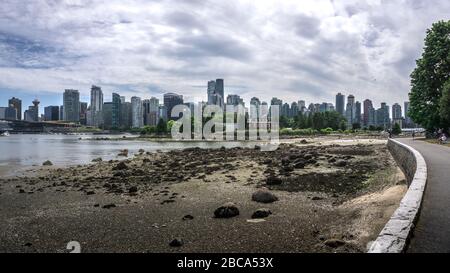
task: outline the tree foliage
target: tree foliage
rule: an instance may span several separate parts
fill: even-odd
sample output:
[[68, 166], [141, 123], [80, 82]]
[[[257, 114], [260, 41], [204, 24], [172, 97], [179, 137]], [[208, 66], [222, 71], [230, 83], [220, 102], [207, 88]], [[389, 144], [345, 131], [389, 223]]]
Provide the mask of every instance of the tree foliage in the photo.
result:
[[427, 35], [425, 39], [425, 44], [424, 51], [420, 59], [416, 61], [416, 67], [411, 76], [411, 84], [412, 88], [409, 95], [410, 101], [410, 108], [409, 113], [411, 117], [416, 123], [420, 124], [430, 131], [434, 131], [438, 128], [449, 128], [450, 124], [447, 118], [442, 118], [442, 113], [448, 113], [448, 109], [441, 109], [449, 106], [440, 99], [443, 97], [444, 85], [449, 81], [450, 75], [450, 21], [440, 21], [433, 24], [431, 29], [427, 30]]

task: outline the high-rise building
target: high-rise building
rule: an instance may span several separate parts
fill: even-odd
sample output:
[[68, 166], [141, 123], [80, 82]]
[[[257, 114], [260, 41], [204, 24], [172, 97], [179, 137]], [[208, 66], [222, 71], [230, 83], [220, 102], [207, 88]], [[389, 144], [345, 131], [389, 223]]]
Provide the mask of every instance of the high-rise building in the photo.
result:
[[62, 104], [60, 107], [59, 118], [59, 120], [62, 121], [64, 120], [64, 107]]
[[164, 94], [164, 104], [167, 108], [167, 116], [169, 120], [175, 120], [179, 118], [172, 118], [171, 113], [172, 115], [172, 111], [175, 106], [180, 105], [184, 103], [183, 97], [184, 96], [173, 93], [166, 93], [168, 94]]
[[407, 101], [405, 102], [404, 103], [404, 109], [405, 125], [407, 127], [416, 127], [416, 126], [412, 120], [409, 114], [410, 103], [411, 102]]
[[159, 99], [152, 97], [149, 101], [149, 110], [148, 125], [152, 126], [156, 126], [158, 123], [160, 115], [159, 110]]
[[392, 109], [392, 119], [396, 120], [398, 119], [402, 119], [402, 111], [401, 107], [398, 103], [394, 103], [396, 104], [393, 104]]
[[382, 128], [387, 129], [390, 127], [391, 121], [390, 123], [389, 110], [389, 106], [387, 106], [387, 104], [383, 102], [380, 108], [376, 110], [376, 122], [377, 126], [384, 127]]
[[214, 104], [214, 100], [215, 90], [216, 82], [214, 81], [210, 81], [208, 82], [207, 91], [207, 103], [210, 105]]
[[63, 96], [64, 112], [64, 120], [70, 122], [74, 122], [78, 123], [80, 120], [80, 95], [78, 91], [79, 90], [66, 89]]
[[102, 109], [102, 110], [103, 119], [102, 117], [103, 122], [102, 127], [105, 129], [111, 129], [113, 128], [112, 119], [113, 106], [113, 102], [104, 102]]
[[358, 100], [356, 103], [355, 101], [355, 119], [354, 123], [356, 123], [360, 125], [361, 125], [362, 121], [362, 113], [361, 104]]
[[139, 128], [143, 127], [143, 108], [141, 98], [137, 97], [133, 97], [131, 98], [132, 118], [132, 128]]
[[291, 117], [295, 117], [299, 114], [300, 110], [298, 106], [298, 103], [296, 102], [292, 102], [291, 107]]
[[80, 102], [80, 124], [84, 125], [88, 125], [87, 124], [88, 103], [86, 102]]
[[115, 93], [113, 93], [112, 96], [112, 115], [111, 120], [112, 118], [111, 124], [112, 128], [116, 129], [120, 128], [121, 124], [121, 116], [120, 118], [121, 112], [121, 98], [119, 94]]
[[228, 95], [227, 98], [227, 105], [232, 105], [234, 106], [243, 105], [244, 103], [242, 99], [239, 95]]
[[102, 112], [104, 102], [103, 93], [101, 87], [100, 87], [93, 85], [91, 88], [90, 115], [88, 118], [89, 121], [88, 124], [90, 126], [100, 127], [102, 125], [103, 121], [103, 116], [101, 112]]
[[44, 117], [45, 121], [58, 121], [59, 119], [59, 113], [60, 111], [59, 106], [48, 106], [44, 108]]
[[38, 122], [39, 120], [39, 104], [40, 104], [39, 100], [35, 99], [32, 103], [33, 103], [33, 106], [29, 106], [28, 110], [25, 111], [24, 119], [27, 121], [32, 122]]
[[159, 108], [159, 117], [158, 121], [159, 123], [159, 119], [163, 119], [164, 121], [168, 121], [168, 115], [167, 106], [163, 105], [160, 105]]
[[15, 109], [12, 105], [8, 107], [0, 107], [0, 119], [7, 120], [16, 120], [17, 118], [17, 112], [16, 107]]
[[122, 104], [121, 102], [121, 109], [120, 120], [121, 128], [126, 129], [128, 129], [132, 127], [132, 107], [131, 102], [126, 102], [125, 100]]
[[304, 112], [305, 112], [307, 108], [306, 107], [306, 102], [303, 100], [299, 100], [298, 103], [299, 111], [303, 113]]
[[13, 97], [8, 101], [8, 105], [14, 107], [16, 110], [16, 115], [17, 115], [16, 119], [18, 120], [22, 120], [22, 101], [20, 99]]
[[288, 103], [284, 103], [281, 108], [281, 116], [286, 117], [290, 117], [290, 105]]
[[353, 95], [349, 95], [347, 99], [347, 104], [346, 109], [345, 116], [347, 120], [347, 124], [350, 129], [356, 121], [356, 109], [355, 98]]
[[343, 117], [345, 114], [345, 107], [344, 109], [345, 103], [345, 96], [343, 94], [339, 93], [336, 96], [336, 111], [342, 115]]
[[221, 106], [222, 108], [224, 105], [224, 98], [225, 100], [224, 93], [224, 80], [222, 79], [218, 79], [216, 80], [215, 89], [215, 94], [221, 97], [217, 98], [218, 102], [216, 100], [216, 104]]
[[369, 121], [370, 113], [370, 109], [373, 109], [373, 105], [371, 100], [367, 99], [365, 101], [364, 99], [363, 106], [364, 111], [363, 116], [363, 122], [362, 122], [364, 126], [366, 126], [375, 125], [372, 123], [371, 125]]

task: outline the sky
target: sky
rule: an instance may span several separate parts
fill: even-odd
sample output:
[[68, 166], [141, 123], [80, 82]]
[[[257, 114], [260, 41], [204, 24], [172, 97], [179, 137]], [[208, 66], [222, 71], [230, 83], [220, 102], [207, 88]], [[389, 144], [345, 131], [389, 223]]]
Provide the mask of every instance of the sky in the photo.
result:
[[61, 105], [63, 89], [79, 89], [83, 101], [89, 101], [90, 85], [100, 85], [105, 93], [105, 101], [110, 100], [113, 91], [127, 97], [138, 96], [143, 98], [160, 97], [166, 92], [176, 92], [185, 96], [185, 101], [205, 101], [207, 81], [219, 78], [225, 79], [225, 94], [239, 94], [248, 102], [253, 95], [267, 102], [275, 96], [289, 102], [303, 100], [307, 102], [334, 102], [336, 93], [353, 94], [357, 100], [372, 99], [376, 107], [382, 102], [403, 104], [407, 99], [410, 88], [410, 74], [415, 66], [415, 60], [421, 56], [426, 31], [436, 20], [450, 20], [450, 1], [434, 0], [368, 0], [364, 1], [346, 0], [295, 0], [271, 1], [229, 0], [186, 0], [0, 0], [0, 106], [5, 106], [11, 96], [21, 97], [25, 108], [36, 97], [45, 105]]

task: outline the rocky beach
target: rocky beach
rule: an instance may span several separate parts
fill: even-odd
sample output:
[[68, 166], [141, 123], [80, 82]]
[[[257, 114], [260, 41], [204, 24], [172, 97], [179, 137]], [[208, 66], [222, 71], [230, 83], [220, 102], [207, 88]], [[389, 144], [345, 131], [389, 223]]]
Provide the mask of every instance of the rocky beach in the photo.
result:
[[94, 159], [91, 164], [61, 168], [52, 164], [51, 159], [42, 166], [13, 177], [0, 177], [0, 252], [67, 252], [67, 242], [76, 241], [80, 243], [83, 252], [294, 252], [366, 252], [368, 243], [375, 239], [399, 203], [406, 189], [405, 179], [386, 147], [385, 141], [371, 140], [360, 142], [337, 141], [325, 143], [302, 140], [293, 140], [279, 146], [276, 151], [262, 151], [258, 148], [236, 148], [206, 149], [192, 148], [167, 152], [149, 152], [142, 150], [132, 155], [125, 149], [113, 160]]

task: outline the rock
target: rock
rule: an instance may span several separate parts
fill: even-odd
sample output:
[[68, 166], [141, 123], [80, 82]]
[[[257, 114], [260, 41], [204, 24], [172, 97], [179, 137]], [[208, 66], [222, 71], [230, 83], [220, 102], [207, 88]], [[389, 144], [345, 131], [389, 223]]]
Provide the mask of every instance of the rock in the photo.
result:
[[88, 195], [95, 195], [95, 191], [89, 191], [85, 193]]
[[128, 157], [128, 153], [129, 153], [128, 149], [125, 149], [119, 152], [121, 153], [117, 154], [119, 155], [117, 156]]
[[308, 144], [308, 141], [304, 139], [303, 139], [299, 142], [302, 144]]
[[186, 215], [181, 219], [185, 221], [186, 220], [192, 220], [195, 218], [191, 215]]
[[97, 158], [96, 158], [91, 161], [93, 162], [102, 162], [103, 161], [101, 157]]
[[253, 213], [252, 218], [252, 219], [256, 219], [265, 218], [271, 215], [273, 213], [270, 210], [265, 208], [262, 208], [257, 210]]
[[21, 194], [25, 193], [25, 190], [21, 189], [20, 188], [19, 193], [23, 193]]
[[269, 185], [279, 185], [283, 183], [281, 182], [283, 182], [281, 178], [274, 176], [269, 176], [266, 181], [266, 184]]
[[300, 169], [304, 169], [305, 167], [305, 162], [303, 161], [298, 161], [294, 163], [294, 168]]
[[169, 244], [170, 247], [180, 247], [184, 245], [184, 243], [182, 239], [176, 238], [177, 239], [173, 239]]
[[330, 247], [335, 248], [345, 245], [346, 243], [345, 241], [338, 239], [329, 239], [324, 242], [325, 245]]
[[133, 187], [129, 188], [128, 192], [130, 193], [134, 193], [138, 192], [138, 188], [135, 186], [131, 186]]
[[121, 162], [117, 164], [113, 169], [114, 170], [127, 170], [128, 168], [128, 166], [123, 162]]
[[48, 160], [44, 162], [43, 165], [44, 166], [51, 166], [54, 164], [49, 160]]
[[239, 210], [234, 203], [227, 203], [215, 210], [214, 214], [216, 218], [231, 218], [239, 215]]
[[314, 201], [323, 200], [323, 198], [321, 197], [315, 196], [310, 199]]
[[340, 167], [345, 167], [347, 164], [348, 163], [344, 160], [339, 160], [341, 161], [337, 161], [335, 164], [335, 166]]
[[138, 153], [139, 152], [141, 154], [145, 153], [145, 150], [143, 149], [139, 149]]
[[272, 160], [270, 159], [265, 159], [263, 162], [263, 164], [269, 165], [272, 164]]
[[104, 205], [103, 208], [105, 209], [109, 209], [114, 208], [117, 206], [114, 204], [107, 204], [109, 205]]
[[252, 201], [253, 201], [261, 203], [272, 203], [276, 201], [278, 201], [278, 197], [276, 196], [267, 189], [265, 188], [263, 188], [253, 193], [252, 197]]
[[335, 158], [331, 158], [327, 161], [330, 163], [335, 163], [336, 161], [336, 159]]

